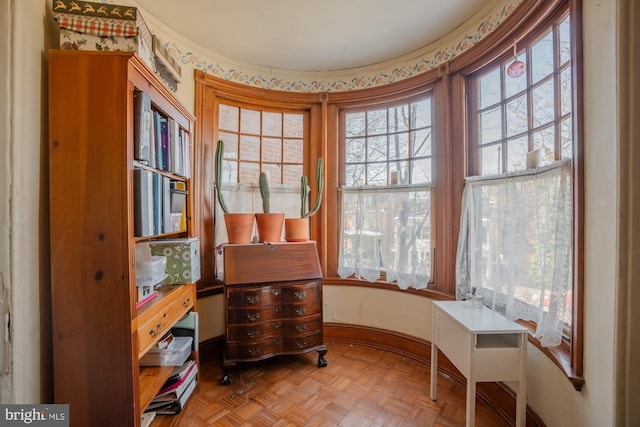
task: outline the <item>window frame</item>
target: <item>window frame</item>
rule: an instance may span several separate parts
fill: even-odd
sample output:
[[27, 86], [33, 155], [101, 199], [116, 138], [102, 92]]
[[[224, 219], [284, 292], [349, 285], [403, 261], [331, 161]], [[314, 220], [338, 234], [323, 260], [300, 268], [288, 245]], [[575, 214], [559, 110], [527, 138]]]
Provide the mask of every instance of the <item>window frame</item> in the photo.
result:
[[[214, 160], [219, 130], [217, 116], [219, 103], [245, 106], [249, 108], [253, 106], [265, 110], [296, 112], [303, 112], [308, 115], [308, 121], [305, 125], [304, 134], [308, 141], [304, 154], [303, 172], [309, 176], [316, 158], [320, 156], [322, 132], [321, 106], [318, 94], [286, 92], [253, 87], [225, 80], [208, 74], [200, 70], [195, 70], [195, 108], [197, 119], [195, 125], [195, 165], [193, 175], [197, 188], [201, 189], [195, 196], [195, 207], [192, 220], [201, 245], [201, 279], [197, 282], [198, 296], [222, 293], [223, 284], [215, 278], [215, 247], [213, 235], [216, 221], [223, 220], [215, 217], [216, 198], [214, 188]], [[312, 221], [312, 238], [321, 239], [318, 235], [320, 215], [316, 215]]]
[[[432, 87], [421, 87], [411, 94], [403, 93], [397, 100], [392, 96], [385, 96], [381, 98], [377, 92], [371, 99], [363, 96], [354, 106], [349, 103], [338, 105], [338, 132], [337, 137], [338, 155], [337, 159], [338, 171], [338, 209], [336, 213], [338, 220], [336, 254], [340, 252], [341, 246], [340, 225], [342, 214], [341, 198], [340, 193], [343, 188], [359, 188], [359, 186], [346, 186], [346, 143], [348, 138], [346, 134], [346, 115], [352, 113], [362, 113], [366, 114], [371, 111], [384, 109], [388, 110], [394, 107], [407, 105], [427, 99], [431, 102], [431, 115], [430, 119], [431, 141], [432, 146], [430, 155], [425, 157], [430, 158], [432, 171], [431, 182], [416, 184], [398, 184], [396, 188], [405, 188], [428, 189], [431, 193], [431, 221], [430, 225], [431, 243], [429, 280], [425, 289], [413, 291], [418, 292], [424, 292], [435, 285], [434, 278], [435, 261], [434, 257], [435, 251], [433, 240], [435, 220], [433, 213], [434, 199], [434, 194], [437, 184], [433, 176], [435, 167], [437, 139], [436, 113], [435, 108], [436, 104], [434, 91]], [[387, 282], [386, 272], [383, 268], [380, 272], [380, 278], [376, 281], [376, 285], [386, 288], [398, 289], [396, 284]], [[387, 185], [365, 185], [361, 187], [377, 190], [393, 189], [396, 185], [390, 183], [390, 171], [387, 171]], [[349, 276], [347, 280], [369, 285], [371, 282]], [[388, 137], [397, 132], [388, 132], [380, 135]], [[384, 161], [387, 165], [394, 162], [387, 157]], [[409, 162], [414, 157], [410, 155], [405, 161]], [[365, 160], [364, 164], [376, 163]], [[338, 255], [335, 259], [336, 267], [338, 264]], [[407, 129], [406, 133], [411, 133], [412, 129]], [[362, 135], [365, 140], [369, 134]]]
[[584, 168], [583, 137], [582, 68], [582, 9], [580, 0], [559, 0], [548, 8], [535, 13], [511, 34], [503, 35], [493, 48], [486, 51], [484, 59], [478, 57], [475, 61], [468, 61], [458, 69], [465, 81], [463, 90], [468, 104], [466, 118], [469, 130], [466, 137], [469, 156], [465, 172], [468, 176], [477, 175], [477, 139], [472, 134], [471, 129], [478, 129], [477, 112], [472, 103], [471, 94], [477, 89], [470, 77], [489, 70], [513, 56], [513, 42], [516, 38], [521, 51], [529, 48], [545, 34], [551, 26], [560, 23], [569, 13], [571, 17], [570, 41], [571, 45], [572, 100], [573, 107], [572, 116], [573, 136], [574, 140], [572, 157], [573, 163], [573, 274], [572, 328], [566, 334], [560, 345], [555, 347], [542, 347], [539, 340], [534, 337], [535, 323], [528, 321], [518, 321], [530, 330], [529, 341], [550, 358], [565, 374], [576, 390], [580, 391], [584, 383], [583, 373], [584, 263]]

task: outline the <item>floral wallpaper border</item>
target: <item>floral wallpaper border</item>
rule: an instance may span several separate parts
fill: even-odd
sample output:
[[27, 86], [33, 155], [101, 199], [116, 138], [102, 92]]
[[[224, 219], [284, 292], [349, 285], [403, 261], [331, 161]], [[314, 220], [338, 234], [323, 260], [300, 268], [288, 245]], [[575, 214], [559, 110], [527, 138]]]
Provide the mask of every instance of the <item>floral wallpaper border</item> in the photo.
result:
[[497, 28], [524, 0], [506, 0], [488, 13], [471, 30], [467, 30], [460, 36], [419, 57], [408, 60], [401, 64], [375, 71], [367, 71], [367, 66], [355, 71], [361, 73], [346, 77], [328, 73], [320, 77], [312, 76], [308, 73], [301, 72], [292, 76], [285, 70], [281, 73], [265, 69], [264, 72], [218, 62], [185, 48], [172, 41], [165, 42], [163, 47], [181, 63], [223, 79], [251, 86], [274, 90], [309, 93], [346, 91], [374, 87], [402, 80], [436, 68], [440, 65], [454, 58], [472, 47]]

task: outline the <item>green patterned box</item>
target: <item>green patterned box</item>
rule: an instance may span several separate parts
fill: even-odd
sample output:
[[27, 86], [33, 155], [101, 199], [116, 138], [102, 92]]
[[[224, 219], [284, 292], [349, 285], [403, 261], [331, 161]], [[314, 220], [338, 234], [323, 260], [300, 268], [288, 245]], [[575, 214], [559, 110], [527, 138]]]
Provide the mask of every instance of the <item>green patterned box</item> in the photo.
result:
[[152, 255], [162, 256], [166, 256], [166, 271], [167, 277], [161, 284], [182, 284], [193, 283], [200, 279], [200, 247], [198, 238], [186, 238], [184, 239], [173, 239], [150, 241], [149, 244]]

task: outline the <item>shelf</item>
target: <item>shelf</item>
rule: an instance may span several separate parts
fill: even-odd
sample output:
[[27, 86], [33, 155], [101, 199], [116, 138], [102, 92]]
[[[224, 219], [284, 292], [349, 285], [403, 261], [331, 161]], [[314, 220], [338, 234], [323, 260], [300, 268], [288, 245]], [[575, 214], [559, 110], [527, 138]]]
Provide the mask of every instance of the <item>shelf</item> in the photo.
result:
[[172, 180], [185, 182], [191, 178], [177, 174], [173, 172], [160, 169], [153, 167], [139, 161], [134, 160], [133, 163], [134, 168], [138, 168], [148, 170], [155, 173], [171, 178]]
[[476, 348], [515, 348], [520, 347], [520, 340], [521, 334], [478, 334], [476, 340], [477, 338]]
[[141, 367], [139, 376], [140, 386], [140, 405], [142, 412], [146, 408], [156, 395], [157, 391], [161, 389], [175, 368], [174, 366], [160, 366], [156, 367]]

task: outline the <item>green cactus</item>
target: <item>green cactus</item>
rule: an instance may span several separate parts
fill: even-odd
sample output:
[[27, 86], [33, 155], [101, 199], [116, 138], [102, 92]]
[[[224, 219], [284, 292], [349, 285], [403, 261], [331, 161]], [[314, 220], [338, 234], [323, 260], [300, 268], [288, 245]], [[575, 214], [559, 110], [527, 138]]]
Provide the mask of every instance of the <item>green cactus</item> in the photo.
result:
[[263, 172], [260, 174], [259, 181], [260, 193], [262, 198], [263, 210], [264, 213], [270, 213], [270, 195], [268, 178], [267, 177], [267, 173]]
[[308, 184], [308, 179], [304, 174], [301, 178], [301, 218], [309, 217], [315, 214], [319, 210], [322, 200], [322, 195], [324, 186], [323, 167], [323, 159], [318, 157], [316, 168], [316, 180], [317, 188], [316, 201], [314, 207], [309, 211], [307, 211], [308, 198], [310, 190]]
[[222, 140], [219, 140], [217, 144], [215, 159], [215, 187], [218, 201], [222, 210], [225, 214], [229, 213], [223, 197], [222, 190], [221, 192], [222, 178], [223, 161], [224, 151], [224, 144]]

